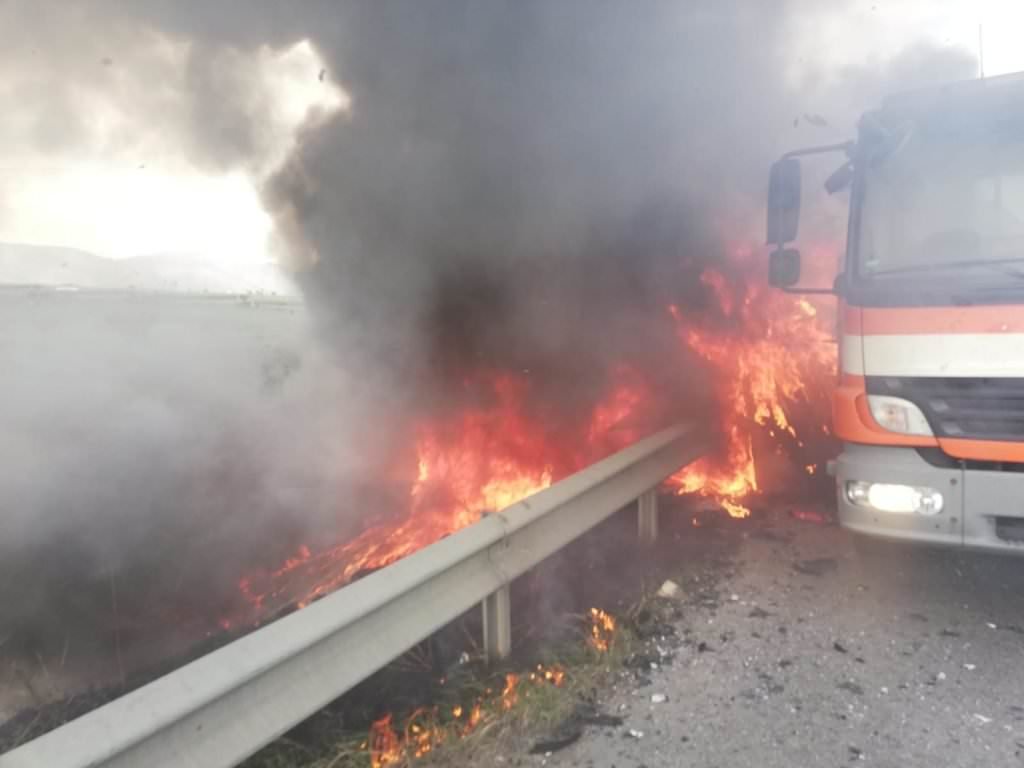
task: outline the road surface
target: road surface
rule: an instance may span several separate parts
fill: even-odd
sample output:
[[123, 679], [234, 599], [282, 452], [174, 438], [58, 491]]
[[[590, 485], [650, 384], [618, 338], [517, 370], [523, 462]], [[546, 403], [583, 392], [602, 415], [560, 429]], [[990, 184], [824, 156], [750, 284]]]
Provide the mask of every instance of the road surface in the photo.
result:
[[688, 546], [680, 547], [677, 569], [685, 603], [672, 662], [643, 674], [627, 673], [603, 701], [605, 711], [623, 715], [623, 726], [591, 729], [571, 747], [536, 760], [547, 765], [597, 768], [833, 766], [1024, 766], [1024, 560], [887, 546], [859, 547], [854, 537], [835, 526], [801, 522], [782, 509], [751, 523], [694, 529]]

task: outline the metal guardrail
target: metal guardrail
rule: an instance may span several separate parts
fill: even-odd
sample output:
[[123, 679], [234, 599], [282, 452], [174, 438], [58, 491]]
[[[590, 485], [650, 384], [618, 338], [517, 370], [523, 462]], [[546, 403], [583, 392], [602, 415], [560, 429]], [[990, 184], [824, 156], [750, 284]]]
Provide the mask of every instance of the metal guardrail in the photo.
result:
[[18, 748], [0, 756], [0, 768], [224, 768], [237, 764], [476, 604], [484, 602], [486, 646], [496, 656], [507, 652], [510, 635], [508, 587], [511, 581], [637, 498], [641, 536], [649, 541], [657, 535], [656, 487], [662, 480], [706, 451], [706, 442], [689, 426], [677, 426], [648, 438], [454, 534]]

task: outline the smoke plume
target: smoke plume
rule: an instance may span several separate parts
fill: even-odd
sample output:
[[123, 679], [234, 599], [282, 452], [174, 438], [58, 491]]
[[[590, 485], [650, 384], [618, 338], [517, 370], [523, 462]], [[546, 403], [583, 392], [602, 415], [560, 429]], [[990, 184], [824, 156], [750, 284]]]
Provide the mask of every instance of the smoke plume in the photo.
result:
[[[0, 122], [0, 141], [24, 145], [34, 156], [158, 157], [172, 148], [194, 166], [215, 173], [243, 171], [259, 181], [265, 208], [276, 221], [280, 258], [301, 268], [299, 278], [329, 360], [303, 369], [295, 385], [269, 411], [253, 392], [221, 391], [224, 360], [189, 360], [186, 344], [149, 349], [118, 376], [102, 366], [84, 365], [94, 403], [106, 403], [118, 421], [81, 427], [97, 443], [85, 454], [66, 441], [83, 409], [64, 417], [77, 392], [58, 381], [46, 393], [18, 392], [33, 405], [12, 431], [14, 399], [5, 395], [3, 446], [31, 466], [5, 461], [0, 473], [5, 528], [2, 556], [27, 544], [34, 554], [49, 540], [92, 555], [91, 577], [110, 568], [141, 568], [162, 557], [159, 541], [216, 559], [226, 579], [260, 548], [261, 531], [300, 526], [335, 535], [362, 511], [361, 483], [408, 448], [409, 425], [419, 414], [460, 407], [461, 381], [476, 371], [513, 371], [530, 377], [536, 409], [549, 416], [552, 435], [603, 396], [618, 365], [640, 370], [656, 394], [663, 420], [700, 413], [708, 394], [698, 363], [681, 359], [666, 305], [700, 308], [705, 289], [696, 278], [704, 265], [722, 261], [731, 246], [760, 238], [765, 171], [774, 155], [796, 144], [850, 137], [855, 115], [893, 87], [970, 73], [970, 57], [920, 46], [891, 64], [793, 80], [791, 20], [811, 5], [797, 2], [614, 2], [610, 0], [416, 0], [180, 3], [168, 0], [29, 3], [18, 0], [0, 5], [0, 26], [18, 30], [0, 50], [0, 93], [10, 120]], [[298, 134], [282, 144], [282, 107], [261, 88], [260, 57], [308, 39], [324, 63], [307, 78], [343, 87], [350, 108], [309, 115]], [[164, 412], [138, 403], [150, 379], [182, 381], [180, 407]], [[160, 520], [163, 540], [137, 519]], [[218, 544], [196, 547], [191, 536]]]

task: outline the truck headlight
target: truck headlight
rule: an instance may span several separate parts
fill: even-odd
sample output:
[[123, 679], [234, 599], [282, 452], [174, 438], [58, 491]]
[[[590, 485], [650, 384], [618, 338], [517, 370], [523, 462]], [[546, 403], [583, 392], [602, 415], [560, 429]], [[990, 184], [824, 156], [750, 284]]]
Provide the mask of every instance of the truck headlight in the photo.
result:
[[882, 428], [892, 432], [911, 435], [933, 436], [933, 432], [923, 413], [917, 405], [905, 399], [881, 395], [867, 395], [869, 408], [873, 418]]
[[942, 511], [944, 504], [942, 493], [932, 488], [898, 484], [874, 483], [863, 481], [848, 481], [845, 490], [847, 499], [853, 504], [872, 508], [883, 512], [909, 514], [920, 514], [926, 516], [936, 515]]

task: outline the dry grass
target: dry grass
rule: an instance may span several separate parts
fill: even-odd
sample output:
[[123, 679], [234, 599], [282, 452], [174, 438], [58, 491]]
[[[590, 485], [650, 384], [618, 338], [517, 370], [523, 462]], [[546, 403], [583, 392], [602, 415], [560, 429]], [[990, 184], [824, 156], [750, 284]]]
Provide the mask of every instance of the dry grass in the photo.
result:
[[[394, 729], [405, 742], [405, 748], [385, 764], [397, 768], [426, 768], [493, 765], [501, 755], [507, 759], [527, 753], [536, 739], [558, 731], [585, 702], [592, 702], [622, 669], [624, 660], [632, 654], [638, 642], [629, 628], [618, 628], [607, 651], [599, 652], [589, 641], [589, 623], [581, 616], [579, 639], [539, 659], [540, 668], [564, 671], [563, 683], [558, 686], [542, 679], [529, 679], [536, 667], [519, 668], [511, 667], [466, 680], [453, 698], [463, 703], [460, 717], [453, 716], [454, 705], [395, 716]], [[284, 737], [245, 762], [245, 768], [367, 768], [371, 765], [368, 732], [348, 730], [338, 717], [322, 711], [319, 722], [307, 724], [317, 733], [312, 746]], [[518, 676], [514, 697], [501, 696], [509, 674]], [[481, 713], [475, 727], [467, 727], [467, 716], [477, 702]], [[417, 742], [420, 746], [422, 754], [415, 756]]]

